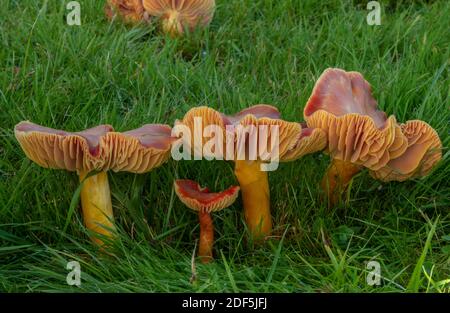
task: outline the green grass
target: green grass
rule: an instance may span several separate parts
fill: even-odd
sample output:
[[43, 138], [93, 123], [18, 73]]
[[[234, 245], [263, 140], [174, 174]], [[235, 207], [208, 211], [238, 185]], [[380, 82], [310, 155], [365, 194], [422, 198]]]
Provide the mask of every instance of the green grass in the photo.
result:
[[[448, 1], [422, 2], [395, 2], [383, 6], [382, 25], [374, 28], [366, 24], [365, 1], [261, 0], [218, 0], [217, 11], [209, 30], [192, 34], [189, 40], [171, 40], [160, 35], [154, 26], [130, 27], [104, 20], [101, 1], [81, 0], [82, 26], [65, 25], [65, 1], [4, 0], [0, 15], [0, 291], [104, 291], [220, 292], [243, 291], [276, 292], [380, 292], [408, 291], [450, 292], [450, 218], [449, 109], [450, 5]], [[382, 184], [363, 172], [354, 179], [348, 201], [334, 210], [328, 210], [320, 200], [318, 184], [329, 162], [328, 156], [318, 153], [284, 165], [270, 175], [272, 209], [275, 227], [273, 238], [261, 247], [247, 241], [240, 199], [230, 208], [214, 216], [216, 228], [215, 262], [207, 266], [196, 263], [196, 280], [191, 282], [191, 257], [198, 234], [197, 218], [174, 195], [172, 184], [175, 178], [192, 178], [214, 190], [221, 190], [236, 182], [231, 163], [215, 161], [171, 161], [148, 174], [109, 173], [113, 205], [120, 233], [114, 256], [100, 254], [90, 242], [82, 223], [76, 193], [79, 182], [74, 173], [41, 168], [27, 159], [14, 138], [13, 126], [23, 119], [51, 127], [77, 130], [103, 123], [111, 124], [121, 132], [148, 123], [172, 123], [192, 107], [206, 104], [229, 114], [258, 102], [276, 105], [286, 120], [301, 121], [304, 106], [319, 75], [327, 66], [360, 71], [372, 85], [380, 108], [403, 122], [412, 119], [423, 119], [437, 130], [444, 144], [443, 159], [431, 175], [419, 180]], [[81, 264], [82, 282], [80, 287], [66, 285], [66, 262], [77, 259]], [[366, 285], [366, 263], [372, 259], [381, 263], [382, 285]], [[76, 209], [68, 219], [70, 208]]]

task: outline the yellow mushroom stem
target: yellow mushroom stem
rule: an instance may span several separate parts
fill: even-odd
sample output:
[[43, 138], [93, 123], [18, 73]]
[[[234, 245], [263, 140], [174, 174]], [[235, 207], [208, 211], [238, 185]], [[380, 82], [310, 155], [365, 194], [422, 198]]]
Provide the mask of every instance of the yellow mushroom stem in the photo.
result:
[[[81, 199], [83, 218], [86, 228], [94, 233], [100, 234], [104, 236], [113, 237], [115, 228], [113, 221], [114, 221], [108, 177], [106, 172], [101, 172], [86, 178], [89, 173], [87, 172], [79, 172], [80, 181], [83, 185], [81, 191]], [[105, 243], [99, 238], [95, 236], [91, 236], [91, 240], [101, 246]]]
[[272, 228], [272, 221], [270, 209], [270, 196], [268, 178], [267, 172], [260, 170], [261, 161], [247, 161], [243, 160], [235, 162], [235, 174], [239, 182], [243, 200], [244, 214], [247, 226], [254, 240], [259, 241], [270, 235]]
[[327, 199], [330, 207], [332, 207], [340, 201], [342, 193], [345, 191], [352, 179], [361, 169], [361, 167], [349, 162], [336, 159], [333, 159], [327, 171], [322, 180], [321, 185], [322, 189], [326, 192]]
[[198, 215], [199, 217], [200, 229], [199, 252], [199, 256], [202, 263], [206, 264], [213, 260], [213, 252], [212, 254], [214, 239], [214, 228], [212, 219], [210, 213], [203, 211], [199, 211]]

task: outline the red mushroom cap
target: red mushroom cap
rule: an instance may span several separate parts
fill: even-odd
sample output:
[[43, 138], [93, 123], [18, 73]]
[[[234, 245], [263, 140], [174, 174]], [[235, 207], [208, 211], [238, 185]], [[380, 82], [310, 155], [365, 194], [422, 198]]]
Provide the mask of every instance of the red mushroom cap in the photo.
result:
[[309, 127], [322, 129], [326, 133], [328, 144], [325, 151], [333, 158], [369, 168], [371, 170], [377, 170], [383, 167], [392, 159], [404, 153], [408, 145], [408, 140], [403, 134], [393, 115], [387, 118], [385, 113], [377, 109], [377, 101], [372, 97], [372, 88], [359, 72], [347, 72], [343, 70], [331, 68], [324, 71], [318, 80], [304, 109], [304, 116]]
[[195, 181], [185, 179], [181, 179], [174, 182], [175, 191], [180, 200], [188, 207], [193, 210], [204, 212], [212, 212], [219, 211], [233, 204], [237, 197], [240, 189], [238, 186], [233, 186], [219, 193], [210, 193], [207, 187], [203, 188]]

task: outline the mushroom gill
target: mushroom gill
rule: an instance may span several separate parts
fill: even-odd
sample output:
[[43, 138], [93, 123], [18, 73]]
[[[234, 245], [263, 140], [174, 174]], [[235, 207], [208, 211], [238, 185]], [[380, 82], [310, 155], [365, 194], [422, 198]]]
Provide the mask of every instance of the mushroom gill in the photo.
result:
[[411, 178], [422, 177], [428, 175], [437, 162], [438, 163], [442, 157], [442, 144], [436, 131], [431, 126], [424, 122], [419, 120], [412, 120], [400, 125], [402, 132], [406, 137], [408, 141], [408, 146], [405, 152], [399, 156], [391, 160], [383, 167], [374, 171], [370, 171], [371, 176], [382, 181], [404, 181]]

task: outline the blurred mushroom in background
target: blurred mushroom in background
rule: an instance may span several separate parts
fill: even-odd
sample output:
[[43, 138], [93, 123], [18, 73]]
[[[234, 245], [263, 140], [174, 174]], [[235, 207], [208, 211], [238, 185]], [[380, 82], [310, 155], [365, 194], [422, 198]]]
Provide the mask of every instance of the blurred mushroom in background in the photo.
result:
[[185, 32], [185, 28], [192, 32], [197, 27], [205, 27], [209, 25], [213, 17], [215, 9], [215, 0], [142, 0], [143, 6], [148, 15], [159, 18], [161, 22], [162, 30], [172, 37], [182, 36]]
[[145, 11], [143, 5], [142, 0], [107, 0], [105, 4], [104, 10], [106, 15], [108, 19], [113, 20], [116, 16], [125, 22], [125, 23], [136, 24], [140, 23], [141, 21], [148, 20], [148, 15]]

